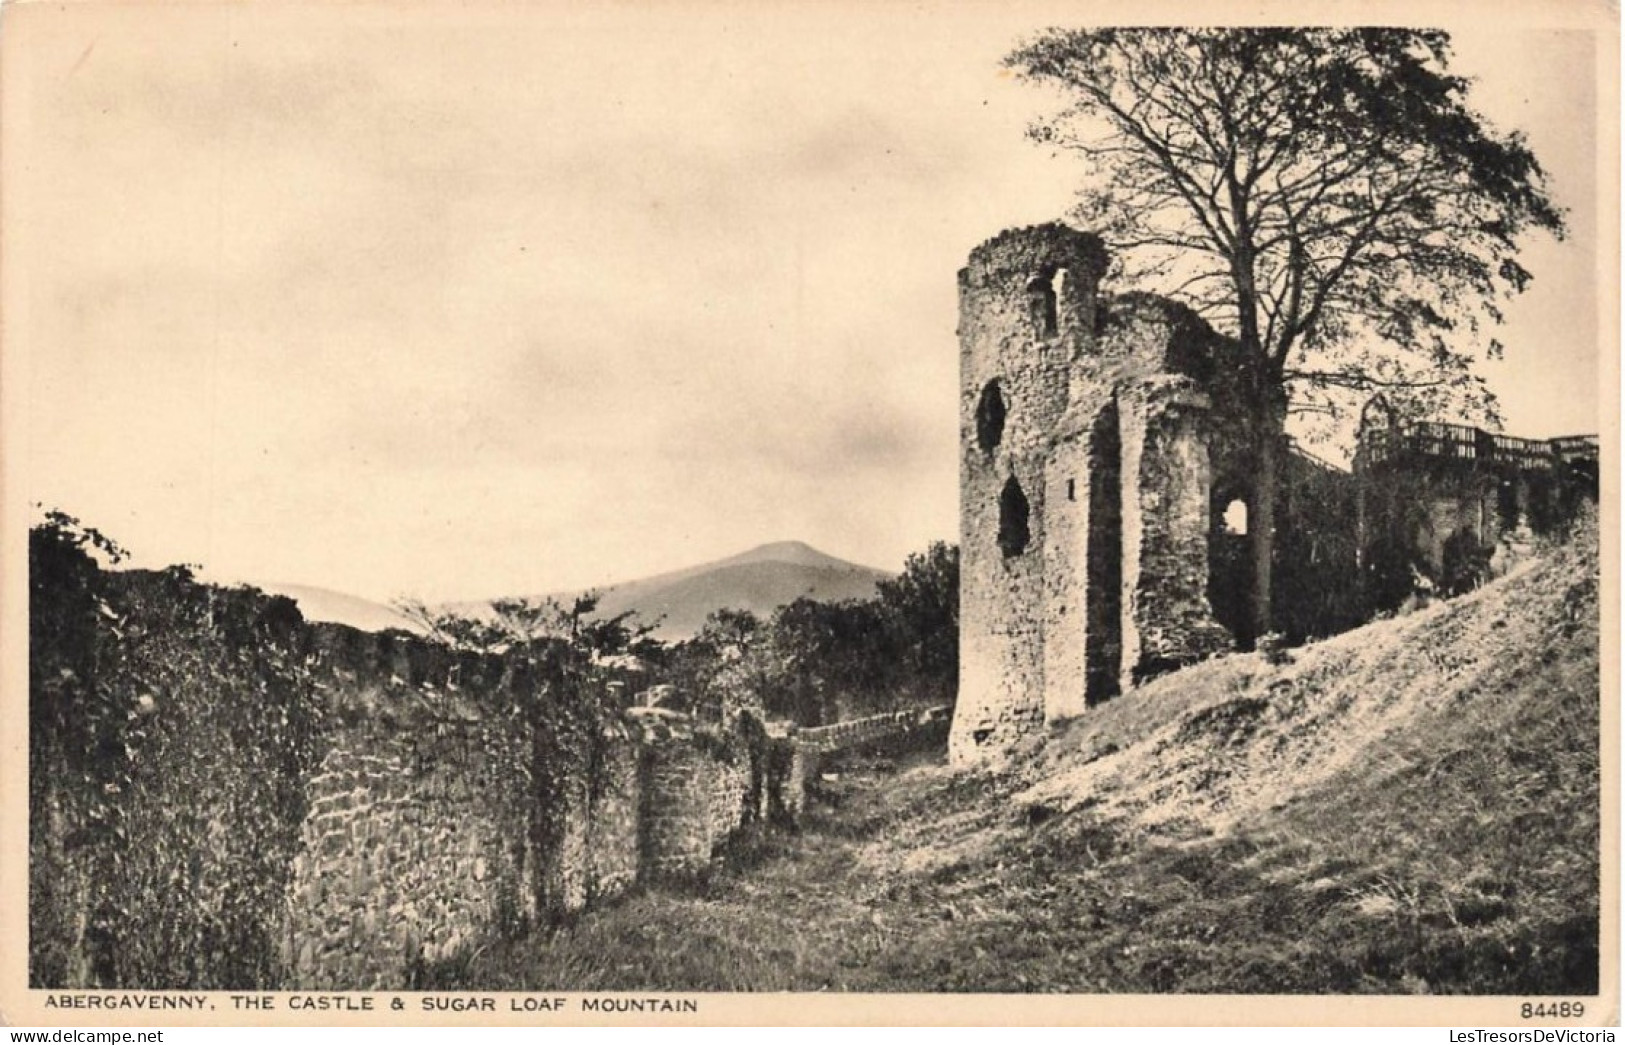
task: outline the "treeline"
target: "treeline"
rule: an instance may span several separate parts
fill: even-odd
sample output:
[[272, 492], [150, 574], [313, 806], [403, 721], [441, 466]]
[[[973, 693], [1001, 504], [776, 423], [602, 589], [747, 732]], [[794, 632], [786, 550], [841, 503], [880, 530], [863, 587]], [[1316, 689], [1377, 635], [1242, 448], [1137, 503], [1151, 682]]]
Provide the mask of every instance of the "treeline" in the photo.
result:
[[600, 618], [591, 594], [565, 606], [549, 600], [496, 600], [484, 615], [446, 614], [414, 601], [396, 604], [433, 639], [460, 649], [494, 652], [557, 639], [592, 658], [597, 674], [628, 704], [642, 696], [704, 720], [721, 721], [746, 708], [803, 725], [818, 725], [904, 707], [952, 703], [957, 688], [959, 552], [956, 546], [938, 542], [909, 557], [899, 576], [878, 582], [874, 598], [830, 603], [801, 598], [764, 617], [729, 608], [713, 613], [695, 637], [677, 642], [661, 642], [650, 635], [657, 622], [637, 622], [629, 615]]
[[875, 598], [831, 603], [800, 598], [764, 618], [736, 609], [714, 612], [696, 637], [651, 652], [651, 678], [672, 688], [671, 699], [699, 717], [721, 716], [734, 705], [760, 707], [772, 718], [788, 719], [802, 725], [817, 725], [910, 706], [952, 703], [957, 689], [959, 554], [958, 547], [936, 541], [924, 552], [910, 555], [900, 576], [879, 582]]

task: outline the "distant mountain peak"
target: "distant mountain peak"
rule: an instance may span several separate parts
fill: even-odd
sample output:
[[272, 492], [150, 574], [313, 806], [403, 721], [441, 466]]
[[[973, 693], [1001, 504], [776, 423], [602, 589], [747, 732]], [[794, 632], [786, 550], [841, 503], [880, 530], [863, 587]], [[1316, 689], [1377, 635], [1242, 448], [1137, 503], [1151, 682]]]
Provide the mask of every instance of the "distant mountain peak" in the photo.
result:
[[[799, 540], [783, 540], [763, 544], [731, 557], [683, 569], [602, 586], [596, 616], [603, 618], [632, 612], [641, 622], [655, 626], [656, 638], [683, 639], [697, 632], [711, 612], [724, 607], [745, 610], [764, 617], [798, 597], [824, 601], [870, 598], [876, 594], [876, 584], [892, 573], [833, 557]], [[343, 623], [369, 632], [392, 628], [419, 631], [423, 628], [391, 606], [310, 585], [260, 583], [262, 590], [295, 598], [307, 619]], [[465, 601], [438, 605], [437, 610], [481, 616], [490, 612], [489, 601]], [[555, 592], [546, 597], [568, 604], [580, 592]]]
[[783, 540], [763, 544], [745, 553], [747, 555], [755, 554], [766, 555], [773, 555], [822, 554], [803, 541], [795, 540]]
[[724, 559], [685, 569], [603, 587], [597, 614], [608, 618], [628, 611], [647, 624], [655, 625], [655, 637], [669, 639], [685, 638], [697, 632], [711, 612], [723, 608], [742, 609], [765, 617], [781, 606], [803, 597], [823, 602], [874, 597], [877, 582], [891, 576], [887, 572], [836, 558], [797, 540], [785, 540], [764, 544]]
[[850, 568], [857, 565], [824, 553], [801, 541], [795, 540], [784, 540], [764, 544], [723, 560], [714, 565], [733, 565], [762, 562], [774, 562], [805, 566]]

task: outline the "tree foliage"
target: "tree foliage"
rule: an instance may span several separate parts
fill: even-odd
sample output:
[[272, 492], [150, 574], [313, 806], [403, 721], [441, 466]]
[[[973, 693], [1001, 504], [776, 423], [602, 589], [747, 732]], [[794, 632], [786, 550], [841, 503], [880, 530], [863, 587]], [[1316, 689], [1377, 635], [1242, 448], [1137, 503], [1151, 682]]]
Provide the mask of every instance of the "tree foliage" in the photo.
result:
[[554, 643], [577, 647], [585, 654], [601, 658], [633, 653], [646, 646], [651, 627], [632, 624], [630, 612], [604, 619], [595, 616], [601, 595], [589, 592], [574, 597], [568, 605], [554, 598], [507, 598], [494, 600], [474, 611], [431, 606], [419, 599], [405, 598], [394, 601], [393, 607], [431, 639], [457, 649], [479, 652], [501, 652]]
[[910, 554], [900, 575], [878, 584], [881, 613], [887, 625], [898, 668], [915, 681], [917, 700], [951, 703], [957, 690], [960, 559], [958, 546], [938, 541], [931, 544], [923, 553]]
[[305, 813], [304, 782], [321, 757], [325, 707], [312, 699], [309, 661], [297, 635], [301, 619], [293, 601], [247, 589], [223, 589], [197, 584], [186, 567], [127, 572], [102, 569], [125, 557], [114, 541], [55, 510], [30, 530], [29, 907], [32, 986], [138, 986], [153, 989], [261, 989], [277, 985], [281, 919]]
[[704, 717], [724, 714], [728, 708], [755, 707], [772, 716], [811, 726], [912, 705], [951, 703], [958, 685], [958, 547], [937, 542], [924, 552], [909, 556], [902, 574], [880, 582], [875, 598], [829, 604], [803, 598], [781, 607], [767, 620], [737, 609], [714, 613], [695, 638], [676, 646], [665, 678], [691, 697], [691, 708]]
[[1336, 390], [1445, 390], [1489, 413], [1494, 402], [1469, 369], [1478, 351], [1499, 348], [1482, 336], [1501, 316], [1501, 303], [1527, 286], [1531, 274], [1518, 262], [1519, 237], [1531, 228], [1562, 235], [1563, 217], [1547, 194], [1546, 175], [1520, 133], [1500, 134], [1469, 104], [1470, 81], [1450, 72], [1450, 36], [1439, 30], [1357, 29], [1143, 29], [1051, 30], [1012, 53], [1006, 63], [1031, 80], [1061, 86], [1071, 105], [1033, 129], [1036, 139], [1081, 153], [1091, 166], [1077, 215], [1115, 248], [1127, 282], [1180, 296], [1253, 353], [1266, 389], [1289, 391], [1297, 410], [1337, 410]]
[[660, 681], [673, 686], [679, 695], [679, 708], [706, 720], [723, 720], [743, 708], [765, 712], [780, 675], [765, 621], [748, 611], [727, 608], [712, 612], [695, 637], [675, 644], [661, 663]]
[[[1503, 303], [1528, 285], [1531, 275], [1518, 260], [1519, 241], [1531, 229], [1563, 235], [1563, 215], [1548, 195], [1546, 174], [1520, 134], [1498, 132], [1469, 102], [1470, 81], [1450, 72], [1450, 36], [1439, 30], [1383, 28], [1051, 29], [1009, 54], [1005, 63], [1029, 80], [1059, 88], [1069, 104], [1032, 128], [1035, 139], [1082, 155], [1088, 168], [1075, 218], [1108, 241], [1124, 284], [1181, 298], [1237, 340], [1245, 373], [1240, 383], [1255, 437], [1251, 516], [1274, 519], [1279, 447], [1289, 410], [1342, 426], [1357, 400], [1378, 390], [1415, 412], [1453, 411], [1497, 423], [1496, 401], [1472, 368], [1478, 357], [1502, 351], [1486, 330], [1501, 320]], [[1270, 631], [1273, 525], [1252, 528], [1254, 632]]]
[[465, 652], [500, 655], [529, 665], [546, 680], [533, 713], [542, 714], [541, 705], [564, 698], [567, 703], [592, 703], [592, 729], [617, 715], [650, 666], [665, 663], [670, 652], [651, 637], [652, 626], [634, 622], [630, 612], [608, 617], [596, 616], [601, 595], [594, 591], [575, 596], [568, 604], [553, 598], [507, 598], [494, 600], [475, 610], [431, 606], [418, 599], [399, 599], [392, 605], [430, 640]]

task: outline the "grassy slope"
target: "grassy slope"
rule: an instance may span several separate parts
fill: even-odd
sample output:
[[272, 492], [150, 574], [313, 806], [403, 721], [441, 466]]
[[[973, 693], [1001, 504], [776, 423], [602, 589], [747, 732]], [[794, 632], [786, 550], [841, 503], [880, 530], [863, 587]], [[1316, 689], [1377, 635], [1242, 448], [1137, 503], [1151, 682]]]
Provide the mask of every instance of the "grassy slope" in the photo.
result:
[[1284, 666], [1240, 654], [1166, 677], [1056, 730], [1047, 744], [994, 771], [955, 775], [938, 766], [842, 776], [840, 806], [818, 813], [799, 837], [770, 839], [746, 861], [687, 893], [646, 892], [556, 931], [485, 952], [447, 977], [498, 989], [873, 990], [1592, 993], [1597, 982], [1598, 680], [1595, 531], [1584, 540], [1475, 594], [1298, 650]]

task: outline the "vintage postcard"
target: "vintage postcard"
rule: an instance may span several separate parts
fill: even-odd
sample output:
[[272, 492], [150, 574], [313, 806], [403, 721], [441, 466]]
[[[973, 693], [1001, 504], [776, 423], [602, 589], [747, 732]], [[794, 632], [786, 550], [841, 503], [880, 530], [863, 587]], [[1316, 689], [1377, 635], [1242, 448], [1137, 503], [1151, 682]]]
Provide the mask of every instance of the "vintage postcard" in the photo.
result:
[[1605, 3], [1204, 5], [1026, 3], [94, 2], [0, 7], [0, 579], [0, 1021], [13, 1025], [1368, 1024], [1585, 1029], [1618, 1024], [1619, 16]]

